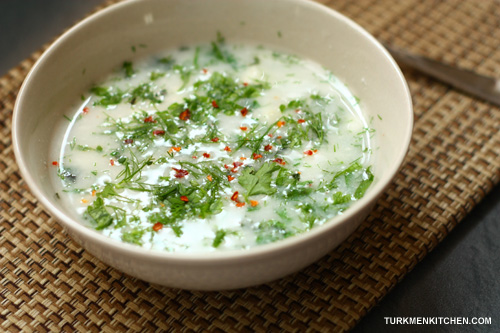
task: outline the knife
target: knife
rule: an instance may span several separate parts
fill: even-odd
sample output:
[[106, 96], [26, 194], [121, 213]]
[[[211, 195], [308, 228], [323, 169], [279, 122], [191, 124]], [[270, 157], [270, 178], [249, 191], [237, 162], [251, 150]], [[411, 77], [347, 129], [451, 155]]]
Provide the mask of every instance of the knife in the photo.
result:
[[473, 71], [462, 69], [452, 66], [443, 63], [423, 56], [414, 54], [385, 45], [384, 46], [391, 54], [398, 64], [412, 68], [473, 96], [478, 97], [495, 105], [500, 106], [500, 80], [492, 77], [481, 75]]

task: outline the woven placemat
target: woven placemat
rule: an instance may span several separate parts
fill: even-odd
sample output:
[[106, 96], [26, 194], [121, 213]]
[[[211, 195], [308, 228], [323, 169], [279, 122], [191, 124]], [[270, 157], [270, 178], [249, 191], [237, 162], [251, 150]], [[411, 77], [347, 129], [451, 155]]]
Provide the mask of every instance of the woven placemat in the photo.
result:
[[[73, 331], [175, 330], [254, 331], [281, 329], [292, 331], [317, 330], [349, 330], [457, 225], [464, 217], [500, 180], [500, 109], [460, 93], [415, 72], [405, 71], [414, 102], [416, 120], [413, 141], [402, 170], [369, 217], [339, 248], [306, 269], [273, 283], [236, 291], [210, 292], [181, 291], [157, 286], [132, 278], [103, 264], [72, 241], [32, 196], [21, 177], [14, 159], [10, 134], [13, 105], [22, 80], [42, 52], [38, 52], [0, 79], [0, 331]], [[407, 1], [337, 0], [324, 2], [355, 20], [382, 41], [484, 74], [500, 76], [500, 20], [500, 6], [494, 1]]]

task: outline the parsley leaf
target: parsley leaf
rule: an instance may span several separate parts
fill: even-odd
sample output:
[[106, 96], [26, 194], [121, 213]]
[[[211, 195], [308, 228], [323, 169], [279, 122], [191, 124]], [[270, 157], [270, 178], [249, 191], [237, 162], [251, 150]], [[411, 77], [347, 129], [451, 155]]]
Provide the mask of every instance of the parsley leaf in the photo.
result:
[[281, 168], [277, 164], [270, 162], [266, 162], [257, 171], [252, 167], [248, 167], [243, 170], [241, 175], [238, 179], [238, 183], [245, 188], [247, 192], [245, 196], [247, 198], [253, 195], [263, 194], [270, 195], [276, 193], [277, 189], [271, 186], [272, 178], [272, 174]]
[[86, 215], [91, 218], [91, 222], [96, 224], [95, 230], [101, 230], [107, 227], [112, 224], [113, 218], [110, 213], [106, 210], [103, 199], [99, 196], [92, 205], [88, 206], [86, 211]]

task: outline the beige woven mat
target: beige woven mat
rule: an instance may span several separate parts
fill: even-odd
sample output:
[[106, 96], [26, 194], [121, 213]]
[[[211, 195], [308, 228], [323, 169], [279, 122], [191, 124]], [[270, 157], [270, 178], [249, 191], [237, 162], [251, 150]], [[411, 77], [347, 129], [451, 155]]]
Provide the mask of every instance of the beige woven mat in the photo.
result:
[[[41, 53], [37, 53], [0, 79], [0, 331], [34, 330], [39, 331], [82, 330], [113, 332], [127, 330], [203, 329], [225, 331], [258, 331], [280, 329], [295, 331], [332, 329], [340, 331], [350, 329], [456, 226], [464, 217], [500, 180], [500, 109], [457, 92], [415, 72], [405, 71], [414, 100], [416, 121], [412, 145], [403, 167], [393, 184], [383, 196], [370, 216], [354, 234], [332, 253], [304, 270], [276, 282], [243, 290], [219, 292], [196, 292], [175, 290], [148, 284], [125, 275], [100, 262], [77, 245], [62, 232], [61, 228], [44, 210], [28, 190], [15, 165], [10, 136], [12, 110], [17, 91], [26, 73]], [[500, 38], [500, 6], [494, 1], [409, 1], [338, 0], [324, 2], [357, 21], [380, 40], [485, 74], [500, 76], [500, 50], [497, 43]]]

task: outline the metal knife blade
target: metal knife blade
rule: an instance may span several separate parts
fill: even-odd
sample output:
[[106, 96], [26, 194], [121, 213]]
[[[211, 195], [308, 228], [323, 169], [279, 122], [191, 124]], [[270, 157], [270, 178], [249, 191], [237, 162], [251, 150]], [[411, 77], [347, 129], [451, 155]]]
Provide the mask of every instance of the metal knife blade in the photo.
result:
[[458, 68], [423, 56], [396, 49], [387, 45], [383, 45], [391, 54], [396, 61], [401, 65], [410, 67], [456, 88], [473, 96], [478, 97], [495, 105], [500, 106], [500, 80], [488, 76], [484, 76], [472, 71]]

